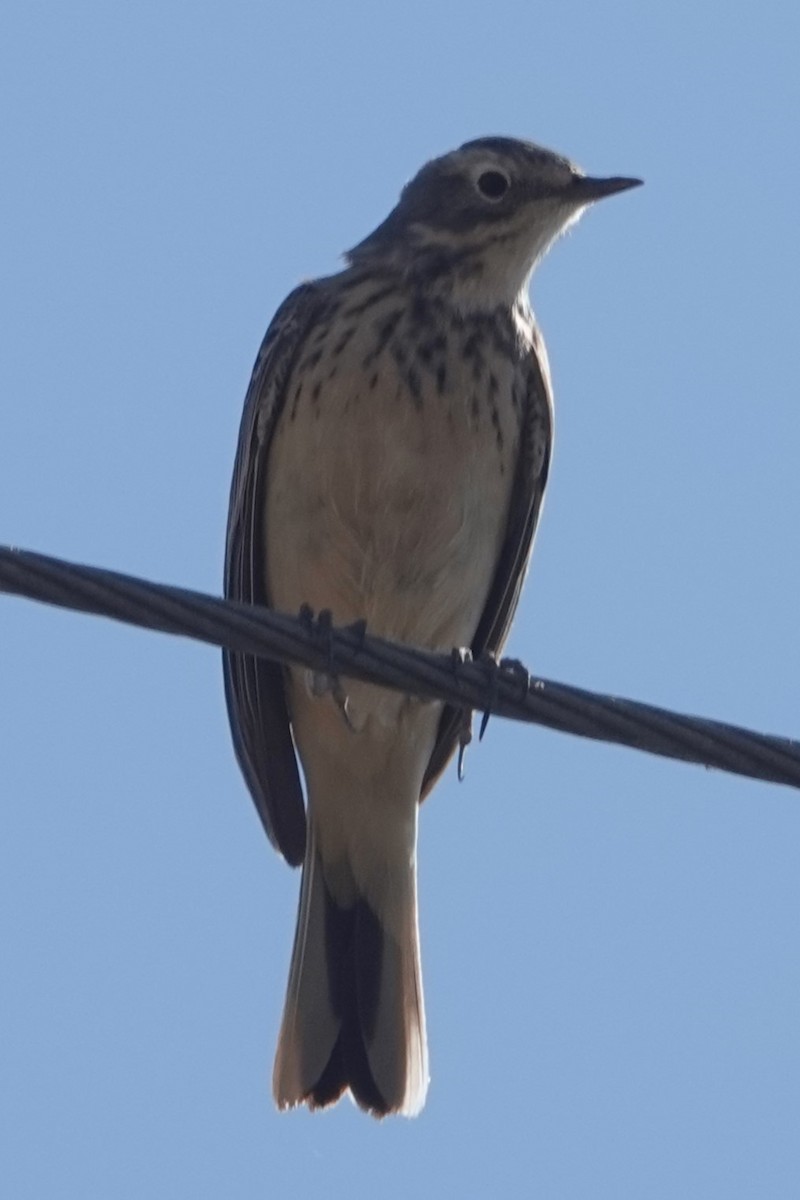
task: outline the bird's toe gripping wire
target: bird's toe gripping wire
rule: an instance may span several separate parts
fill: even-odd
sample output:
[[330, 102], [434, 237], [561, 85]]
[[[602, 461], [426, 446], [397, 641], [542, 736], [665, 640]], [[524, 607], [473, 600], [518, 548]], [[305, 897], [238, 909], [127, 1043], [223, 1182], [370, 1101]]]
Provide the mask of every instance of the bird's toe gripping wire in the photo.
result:
[[[324, 671], [311, 671], [307, 673], [311, 694], [316, 697], [330, 695], [337, 706], [348, 729], [352, 732], [357, 732], [348, 711], [348, 697], [341, 683], [338, 673], [335, 658], [335, 641], [333, 621], [331, 610], [323, 609], [316, 617], [310, 605], [303, 603], [298, 614], [300, 620], [319, 646], [324, 650], [327, 662]], [[358, 621], [348, 628], [362, 639], [366, 636], [366, 621]]]
[[[472, 740], [472, 709], [465, 708], [460, 711], [460, 722], [457, 733], [458, 746], [457, 775], [458, 781], [462, 782], [465, 776], [464, 765], [465, 753]], [[451, 664], [455, 675], [458, 676], [459, 669], [465, 664], [472, 661], [472, 654], [469, 648], [453, 648], [451, 655]]]
[[487, 680], [487, 694], [479, 731], [479, 742], [483, 739], [491, 716], [496, 706], [501, 678], [507, 678], [516, 681], [525, 696], [530, 688], [530, 675], [526, 667], [520, 660], [512, 658], [504, 658], [500, 660], [490, 651], [484, 651], [478, 660], [479, 664], [485, 669]]

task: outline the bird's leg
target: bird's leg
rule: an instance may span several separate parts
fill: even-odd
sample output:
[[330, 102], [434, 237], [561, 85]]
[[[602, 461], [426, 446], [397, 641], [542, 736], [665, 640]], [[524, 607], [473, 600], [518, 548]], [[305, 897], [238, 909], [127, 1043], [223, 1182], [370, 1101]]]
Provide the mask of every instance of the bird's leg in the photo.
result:
[[472, 740], [472, 710], [464, 709], [461, 715], [461, 723], [458, 730], [458, 746], [457, 777], [460, 783], [465, 778], [464, 766], [465, 752]]
[[482, 741], [497, 699], [499, 677], [501, 668], [495, 655], [490, 651], [484, 650], [478, 661], [485, 668], [487, 679], [487, 687], [486, 702], [479, 730], [479, 741]]
[[[348, 712], [348, 697], [341, 684], [335, 665], [335, 641], [332, 614], [329, 609], [321, 610], [316, 619], [310, 606], [304, 604], [301, 608], [299, 616], [316, 641], [326, 652], [326, 669], [322, 671], [311, 670], [306, 673], [310, 693], [315, 697], [320, 698], [330, 694], [340, 711], [346, 725], [354, 733], [355, 729]], [[363, 634], [366, 629], [366, 622], [356, 624], [357, 630], [363, 623]]]
[[[460, 783], [464, 778], [464, 761], [466, 750], [472, 739], [472, 710], [464, 708], [461, 712], [461, 718], [458, 730], [458, 745], [457, 776]], [[451, 650], [451, 664], [457, 677], [460, 666], [473, 660], [470, 648], [460, 648], [456, 647]]]
[[498, 662], [496, 655], [485, 650], [478, 661], [484, 666], [487, 674], [487, 700], [481, 722], [479, 733], [479, 740], [483, 739], [491, 715], [496, 706], [500, 681], [504, 677], [515, 681], [519, 684], [521, 697], [526, 697], [530, 686], [530, 675], [524, 664], [518, 659], [504, 658]]

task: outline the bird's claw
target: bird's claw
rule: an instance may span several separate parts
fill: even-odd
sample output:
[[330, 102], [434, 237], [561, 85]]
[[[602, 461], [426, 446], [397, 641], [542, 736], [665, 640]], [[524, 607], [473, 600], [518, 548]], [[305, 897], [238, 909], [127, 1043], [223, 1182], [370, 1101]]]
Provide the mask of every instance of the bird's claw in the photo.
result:
[[[460, 715], [460, 723], [457, 734], [458, 744], [457, 776], [460, 783], [464, 778], [464, 760], [466, 750], [472, 740], [472, 713], [470, 709], [462, 709]], [[454, 647], [451, 651], [451, 665], [456, 678], [461, 667], [472, 661], [472, 651], [467, 647]]]
[[530, 674], [525, 666], [520, 660], [512, 658], [504, 658], [498, 661], [495, 655], [488, 651], [484, 651], [479, 660], [487, 671], [487, 702], [483, 714], [479, 731], [479, 740], [483, 739], [491, 715], [496, 706], [501, 678], [518, 682], [521, 696], [525, 697], [530, 689]]
[[484, 668], [487, 678], [487, 686], [486, 701], [479, 729], [479, 741], [483, 740], [490, 718], [496, 705], [501, 667], [496, 657], [491, 651], [484, 650], [478, 661]]
[[463, 710], [461, 724], [458, 731], [458, 747], [457, 776], [460, 783], [464, 778], [464, 763], [465, 753], [472, 740], [472, 714], [470, 710]]
[[[303, 604], [299, 613], [300, 620], [320, 647], [325, 651], [326, 665], [324, 670], [309, 670], [309, 687], [312, 695], [319, 698], [330, 695], [339, 710], [348, 729], [352, 732], [356, 732], [356, 728], [352, 721], [348, 710], [349, 700], [340, 680], [335, 664], [335, 640], [332, 613], [330, 609], [324, 609], [316, 616], [309, 604]], [[366, 621], [357, 621], [347, 628], [362, 640], [366, 635]]]

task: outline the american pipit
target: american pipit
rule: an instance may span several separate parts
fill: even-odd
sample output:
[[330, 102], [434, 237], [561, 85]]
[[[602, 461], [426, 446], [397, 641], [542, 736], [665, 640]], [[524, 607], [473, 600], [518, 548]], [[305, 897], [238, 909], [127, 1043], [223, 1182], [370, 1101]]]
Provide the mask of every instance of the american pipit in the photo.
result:
[[[226, 596], [295, 613], [303, 605], [330, 610], [337, 624], [364, 619], [372, 633], [437, 650], [468, 646], [475, 655], [500, 652], [516, 609], [544, 493], [552, 441], [552, 404], [546, 353], [526, 295], [532, 269], [558, 235], [593, 201], [636, 185], [638, 179], [590, 179], [568, 160], [526, 142], [496, 136], [471, 142], [423, 167], [386, 220], [348, 255], [344, 271], [297, 288], [279, 308], [261, 346], [245, 403], [232, 488], [226, 558]], [[375, 1114], [419, 1112], [429, 1083], [417, 922], [416, 851], [418, 805], [443, 770], [457, 744], [461, 717], [455, 710], [346, 680], [346, 698], [307, 672], [236, 654], [225, 654], [226, 694], [236, 753], [268, 835], [292, 865], [304, 862], [299, 915], [273, 1081], [278, 1106], [329, 1104], [349, 1088], [358, 1104]], [[309, 802], [305, 813], [295, 748], [302, 764]]]

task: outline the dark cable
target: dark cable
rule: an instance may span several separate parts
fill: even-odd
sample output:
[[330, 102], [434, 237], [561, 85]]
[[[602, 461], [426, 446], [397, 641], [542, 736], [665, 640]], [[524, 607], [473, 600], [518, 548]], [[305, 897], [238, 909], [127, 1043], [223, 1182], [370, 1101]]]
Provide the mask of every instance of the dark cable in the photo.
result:
[[567, 733], [613, 743], [754, 778], [800, 787], [800, 742], [651, 706], [528, 676], [522, 665], [463, 660], [463, 656], [435, 654], [368, 635], [362, 625], [330, 629], [327, 623], [227, 601], [215, 597], [9, 547], [0, 547], [0, 591], [239, 651], [331, 672], [332, 663], [337, 673], [461, 707], [538, 724]]

